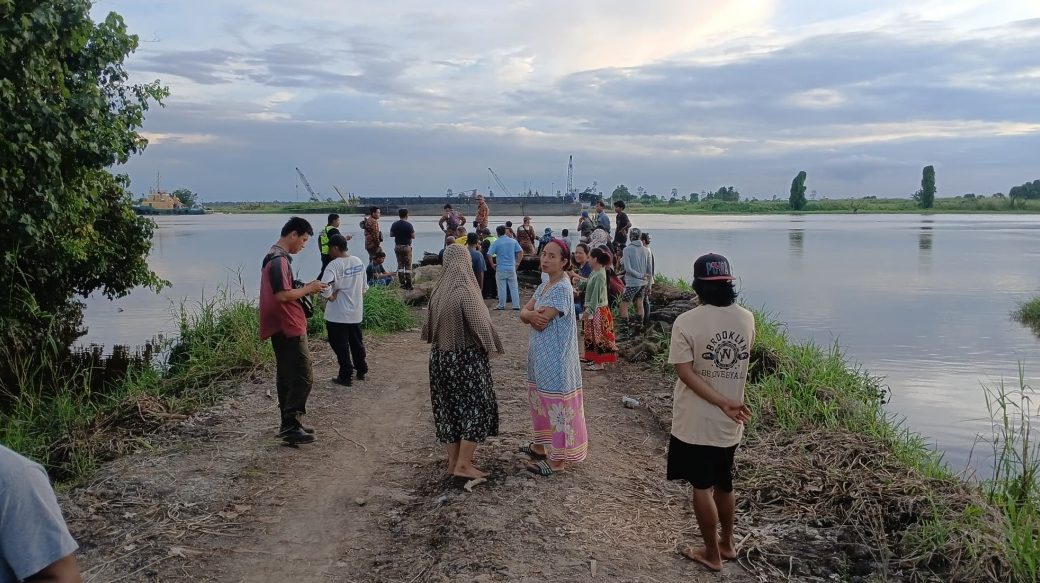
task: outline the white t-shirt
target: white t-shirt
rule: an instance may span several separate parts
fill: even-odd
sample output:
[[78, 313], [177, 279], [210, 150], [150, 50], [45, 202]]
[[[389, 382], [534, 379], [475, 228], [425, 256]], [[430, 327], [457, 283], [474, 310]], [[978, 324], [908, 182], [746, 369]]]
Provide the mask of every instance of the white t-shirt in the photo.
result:
[[[675, 364], [692, 362], [694, 370], [718, 392], [730, 399], [743, 402], [751, 349], [754, 339], [754, 314], [735, 303], [726, 307], [702, 305], [684, 313], [673, 324], [668, 363]], [[687, 444], [730, 447], [739, 443], [743, 433], [743, 424], [733, 421], [719, 408], [700, 397], [680, 379], [676, 380], [673, 399], [672, 435]]]
[[325, 320], [329, 322], [354, 324], [363, 322], [363, 297], [368, 288], [367, 277], [365, 267], [361, 259], [355, 256], [348, 256], [332, 260], [326, 268], [322, 277], [322, 282], [329, 284], [329, 288], [321, 295], [329, 299], [336, 292], [336, 300], [327, 302], [325, 310]]

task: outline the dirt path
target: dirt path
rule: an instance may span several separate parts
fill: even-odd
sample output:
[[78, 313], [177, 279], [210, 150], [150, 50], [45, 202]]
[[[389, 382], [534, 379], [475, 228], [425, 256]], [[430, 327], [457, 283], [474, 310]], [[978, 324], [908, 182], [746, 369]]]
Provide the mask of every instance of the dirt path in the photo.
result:
[[515, 447], [527, 441], [529, 430], [525, 383], [527, 337], [514, 312], [491, 312], [509, 353], [493, 360], [503, 433], [478, 449], [478, 465], [492, 472], [491, 479], [469, 493], [444, 475], [444, 450], [435, 440], [428, 396], [427, 348], [413, 331], [369, 342], [371, 376], [348, 390], [326, 382], [334, 375], [333, 356], [324, 344], [315, 350], [315, 385], [307, 421], [318, 430], [318, 442], [298, 449], [281, 447], [274, 438], [274, 405], [264, 394], [273, 388], [269, 374], [244, 383], [223, 405], [188, 419], [154, 450], [123, 458], [102, 469], [96, 482], [62, 497], [70, 523], [81, 542], [87, 581], [555, 581], [562, 580], [665, 581], [750, 581], [737, 565], [728, 565], [722, 576], [711, 576], [676, 553], [696, 536], [685, 490], [663, 480], [666, 432], [648, 411], [621, 407], [624, 392], [646, 393], [650, 384], [670, 391], [670, 383], [629, 366], [585, 376], [586, 415], [590, 433], [590, 458], [571, 472], [544, 479], [527, 474]]

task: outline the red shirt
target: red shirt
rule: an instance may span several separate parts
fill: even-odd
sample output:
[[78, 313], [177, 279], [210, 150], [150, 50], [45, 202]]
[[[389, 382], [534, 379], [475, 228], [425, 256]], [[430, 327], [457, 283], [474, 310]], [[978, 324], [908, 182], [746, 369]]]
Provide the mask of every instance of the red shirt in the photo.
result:
[[264, 340], [280, 332], [289, 338], [306, 335], [307, 323], [303, 308], [298, 301], [282, 302], [275, 296], [279, 292], [293, 289], [291, 266], [292, 258], [286, 251], [276, 245], [271, 248], [264, 260], [262, 268], [259, 306], [260, 312], [260, 339]]

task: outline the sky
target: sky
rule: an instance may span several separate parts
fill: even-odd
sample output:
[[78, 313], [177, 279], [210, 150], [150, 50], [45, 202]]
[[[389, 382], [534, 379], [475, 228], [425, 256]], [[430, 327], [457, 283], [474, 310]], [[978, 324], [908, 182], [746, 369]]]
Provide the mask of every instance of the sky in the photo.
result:
[[486, 169], [493, 168], [513, 194], [527, 188], [548, 192], [566, 187], [568, 156], [574, 155], [574, 185], [579, 191], [595, 182], [608, 195], [618, 183], [666, 196], [734, 186], [746, 197], [786, 197], [793, 177], [805, 169], [808, 189], [823, 197], [875, 196], [906, 197], [919, 188], [922, 166], [935, 165], [939, 196], [1000, 193], [1040, 175], [1040, 1], [738, 0], [602, 0], [465, 2], [316, 0], [100, 0], [91, 9], [96, 20], [117, 11], [142, 42], [125, 64], [134, 82], [161, 81], [171, 92], [163, 107], [150, 108], [142, 131], [150, 146], [118, 171], [129, 173], [136, 194], [155, 186], [157, 173], [164, 189], [190, 188], [205, 201], [306, 199], [293, 168], [300, 167], [322, 197], [335, 196], [333, 185], [362, 196], [436, 195], [473, 188], [502, 194]]

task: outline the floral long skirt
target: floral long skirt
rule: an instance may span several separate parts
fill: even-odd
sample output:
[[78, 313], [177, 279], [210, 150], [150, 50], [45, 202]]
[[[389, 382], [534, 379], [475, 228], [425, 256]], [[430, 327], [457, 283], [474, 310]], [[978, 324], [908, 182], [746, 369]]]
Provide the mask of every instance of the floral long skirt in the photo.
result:
[[588, 447], [588, 436], [585, 421], [583, 405], [583, 393], [580, 387], [566, 393], [556, 393], [539, 390], [534, 383], [528, 382], [529, 401], [535, 444], [544, 446], [549, 460], [554, 461], [581, 461], [585, 459]]
[[438, 441], [445, 443], [452, 443], [463, 440], [481, 443], [488, 437], [499, 435], [499, 415], [491, 368], [487, 353], [475, 347], [469, 347], [461, 350], [447, 351], [431, 348], [429, 369], [432, 407]]
[[584, 358], [596, 364], [613, 363], [617, 362], [617, 351], [616, 336], [614, 330], [614, 318], [608, 306], [601, 306], [592, 312], [591, 317], [587, 316], [583, 323]]

